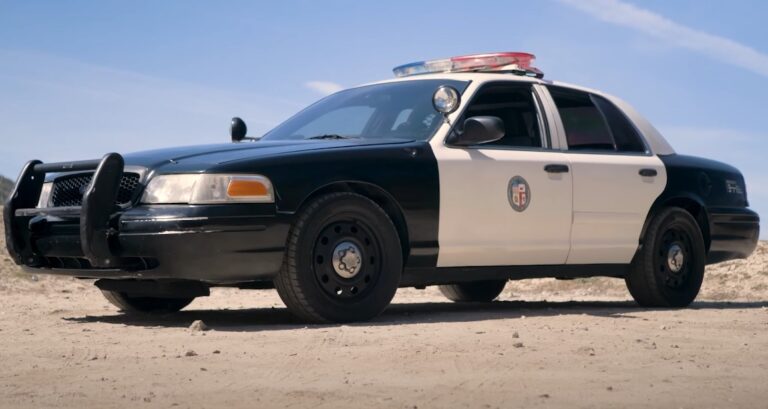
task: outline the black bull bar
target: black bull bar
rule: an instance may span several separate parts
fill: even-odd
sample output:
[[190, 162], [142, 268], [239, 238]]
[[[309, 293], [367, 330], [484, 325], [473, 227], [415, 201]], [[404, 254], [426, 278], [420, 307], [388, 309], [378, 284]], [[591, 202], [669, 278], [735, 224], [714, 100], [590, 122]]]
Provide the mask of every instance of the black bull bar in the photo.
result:
[[[51, 163], [43, 163], [38, 160], [29, 161], [23, 168], [12, 192], [5, 204], [3, 215], [7, 250], [16, 264], [33, 266], [40, 265], [39, 257], [35, 254], [31, 238], [31, 228], [34, 218], [29, 222], [31, 226], [20, 226], [19, 217], [30, 216], [42, 217], [64, 215], [70, 217], [79, 215], [79, 229], [80, 241], [83, 254], [93, 267], [100, 268], [116, 267], [119, 263], [119, 258], [114, 255], [110, 248], [109, 238], [117, 232], [112, 225], [115, 213], [119, 208], [115, 203], [124, 169], [124, 161], [122, 156], [116, 153], [109, 153], [99, 160]], [[82, 207], [36, 208], [47, 173], [74, 172], [96, 170], [83, 195]]]

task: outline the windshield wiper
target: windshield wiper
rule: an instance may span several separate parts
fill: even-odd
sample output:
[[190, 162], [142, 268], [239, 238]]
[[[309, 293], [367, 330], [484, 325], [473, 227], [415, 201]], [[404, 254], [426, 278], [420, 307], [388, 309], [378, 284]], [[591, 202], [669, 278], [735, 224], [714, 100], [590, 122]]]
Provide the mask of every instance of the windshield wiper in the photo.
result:
[[358, 139], [355, 137], [353, 137], [336, 134], [322, 134], [324, 135], [319, 135], [306, 138], [304, 139]]

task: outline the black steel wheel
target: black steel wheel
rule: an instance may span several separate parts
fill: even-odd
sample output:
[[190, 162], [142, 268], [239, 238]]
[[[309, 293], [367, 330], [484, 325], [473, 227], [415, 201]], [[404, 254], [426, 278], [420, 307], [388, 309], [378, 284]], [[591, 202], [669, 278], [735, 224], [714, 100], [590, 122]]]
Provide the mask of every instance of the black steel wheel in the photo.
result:
[[122, 292], [102, 290], [102, 293], [107, 300], [121, 311], [125, 313], [156, 314], [165, 314], [177, 312], [191, 303], [196, 297], [176, 298], [138, 297], [128, 295]]
[[691, 258], [693, 250], [690, 237], [680, 227], [672, 227], [664, 232], [657, 248], [657, 253], [655, 259], [658, 279], [663, 281], [666, 286], [672, 289], [678, 289], [684, 286], [687, 282], [690, 276], [692, 268]]
[[450, 300], [456, 302], [490, 302], [497, 298], [503, 290], [506, 284], [507, 280], [491, 280], [487, 281], [482, 281], [461, 283], [446, 285], [440, 285], [439, 289], [444, 296]]
[[314, 265], [312, 269], [318, 282], [324, 291], [330, 296], [341, 301], [364, 297], [366, 293], [376, 286], [381, 271], [382, 261], [380, 245], [374, 233], [364, 222], [343, 220], [331, 223], [322, 231], [318, 240], [316, 240], [313, 252]]
[[703, 280], [706, 259], [704, 241], [701, 231], [695, 219], [685, 209], [671, 207], [663, 210], [653, 218], [649, 225], [642, 245], [634, 259], [630, 272], [626, 278], [627, 287], [635, 300], [641, 305], [652, 307], [683, 307], [689, 305], [697, 296]]
[[361, 195], [343, 192], [325, 195], [313, 201], [302, 211], [292, 229], [289, 237], [284, 265], [274, 282], [279, 295], [290, 311], [302, 319], [311, 322], [343, 322], [365, 320], [375, 317], [389, 304], [398, 287], [402, 271], [402, 249], [396, 228], [386, 213], [376, 203]]

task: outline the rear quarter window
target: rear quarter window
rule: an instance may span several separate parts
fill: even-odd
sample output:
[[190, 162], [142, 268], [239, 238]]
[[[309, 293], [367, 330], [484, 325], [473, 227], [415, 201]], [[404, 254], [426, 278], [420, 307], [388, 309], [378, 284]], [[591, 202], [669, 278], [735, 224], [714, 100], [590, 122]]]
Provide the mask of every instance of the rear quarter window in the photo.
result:
[[593, 100], [603, 114], [611, 130], [617, 151], [622, 152], [646, 152], [647, 148], [637, 130], [623, 112], [612, 103], [603, 97], [592, 95]]
[[612, 103], [603, 97], [580, 91], [557, 87], [550, 87], [549, 90], [557, 107], [562, 122], [565, 129], [567, 143], [569, 150], [607, 151], [633, 153], [647, 153], [647, 148], [638, 131], [622, 111]]

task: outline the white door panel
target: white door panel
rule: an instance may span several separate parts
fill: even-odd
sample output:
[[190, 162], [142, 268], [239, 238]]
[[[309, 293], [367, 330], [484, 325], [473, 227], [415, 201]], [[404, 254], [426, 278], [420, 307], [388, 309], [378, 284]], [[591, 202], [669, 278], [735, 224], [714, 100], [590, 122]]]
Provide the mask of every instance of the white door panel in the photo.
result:
[[[545, 164], [569, 164], [567, 154], [555, 151], [492, 149], [462, 149], [433, 145], [439, 168], [440, 186], [439, 246], [438, 267], [467, 266], [564, 264], [570, 248], [572, 173], [551, 174], [544, 171]], [[528, 182], [530, 201], [528, 207], [521, 212], [514, 210], [508, 196], [509, 181], [515, 176], [521, 176]]]
[[[573, 222], [571, 238], [571, 250], [567, 260], [567, 264], [589, 264], [626, 263], [630, 262], [638, 246], [638, 241], [642, 227], [651, 206], [666, 186], [666, 174], [664, 165], [657, 156], [606, 154], [591, 154], [568, 153], [573, 179]], [[657, 171], [657, 177], [644, 177], [639, 175], [640, 169], [653, 169]]]

